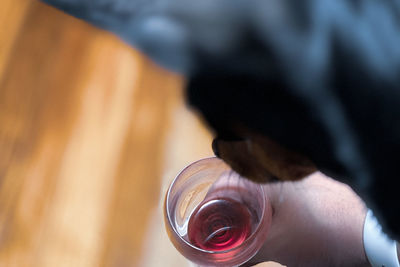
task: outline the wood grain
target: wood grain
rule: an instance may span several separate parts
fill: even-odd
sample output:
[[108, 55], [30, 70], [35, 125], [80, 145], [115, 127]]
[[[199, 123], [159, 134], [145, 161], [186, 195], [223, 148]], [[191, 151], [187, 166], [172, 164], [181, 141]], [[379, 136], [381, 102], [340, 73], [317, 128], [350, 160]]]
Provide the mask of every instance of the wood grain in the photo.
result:
[[[135, 266], [143, 254], [143, 244], [151, 214], [159, 203], [162, 172], [165, 165], [165, 150], [167, 134], [171, 130], [170, 122], [176, 108], [185, 113], [181, 94], [182, 78], [159, 68], [137, 52], [111, 35], [88, 25], [40, 3], [21, 0], [5, 0], [0, 11], [1, 25], [9, 25], [0, 29], [0, 262], [0, 266]], [[203, 129], [204, 137], [208, 141], [208, 133]], [[159, 220], [157, 228], [164, 227]], [[198, 123], [199, 130], [204, 127]]]
[[32, 1], [28, 0], [2, 0], [0, 11], [0, 63], [0, 77], [2, 77], [3, 72], [8, 62], [10, 56], [14, 47], [14, 44], [25, 20], [26, 15], [29, 11]]

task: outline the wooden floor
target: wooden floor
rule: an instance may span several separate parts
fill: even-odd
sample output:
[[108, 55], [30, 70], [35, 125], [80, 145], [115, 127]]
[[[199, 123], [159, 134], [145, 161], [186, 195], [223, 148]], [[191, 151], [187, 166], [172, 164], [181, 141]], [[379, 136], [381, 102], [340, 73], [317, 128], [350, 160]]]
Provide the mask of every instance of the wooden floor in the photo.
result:
[[28, 0], [2, 0], [0, 4], [0, 266], [58, 266], [119, 266], [186, 266], [187, 262], [172, 248], [165, 234], [160, 204], [168, 184], [179, 170], [190, 162], [212, 154], [210, 147], [211, 136], [201, 123], [184, 105], [182, 94], [183, 78], [157, 67], [143, 56], [113, 36], [36, 1]]

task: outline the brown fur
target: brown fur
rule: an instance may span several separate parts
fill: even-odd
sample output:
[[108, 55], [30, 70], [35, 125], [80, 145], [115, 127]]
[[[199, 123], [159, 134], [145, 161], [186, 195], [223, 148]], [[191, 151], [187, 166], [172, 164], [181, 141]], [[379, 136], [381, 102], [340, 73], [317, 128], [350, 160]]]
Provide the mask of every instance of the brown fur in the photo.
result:
[[287, 181], [291, 181], [298, 180], [316, 171], [317, 170], [313, 163], [304, 156], [289, 150], [267, 137], [256, 133], [244, 127], [239, 127], [240, 136], [246, 136], [247, 139], [231, 141], [216, 139], [213, 145], [214, 149], [220, 158], [227, 162], [231, 167], [242, 175], [256, 182], [269, 182], [278, 180]]

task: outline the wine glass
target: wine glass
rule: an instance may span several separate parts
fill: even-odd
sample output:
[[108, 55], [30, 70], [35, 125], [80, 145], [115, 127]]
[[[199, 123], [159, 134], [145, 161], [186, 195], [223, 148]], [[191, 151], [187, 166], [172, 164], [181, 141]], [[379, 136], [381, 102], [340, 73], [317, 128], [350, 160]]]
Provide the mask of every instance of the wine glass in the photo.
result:
[[165, 223], [169, 238], [177, 250], [190, 261], [201, 266], [238, 266], [244, 263], [254, 256], [261, 247], [265, 240], [271, 223], [272, 213], [271, 207], [267, 197], [264, 192], [262, 185], [254, 183], [240, 176], [221, 160], [214, 157], [199, 160], [189, 165], [180, 172], [171, 184], [166, 195], [164, 206], [164, 213]]

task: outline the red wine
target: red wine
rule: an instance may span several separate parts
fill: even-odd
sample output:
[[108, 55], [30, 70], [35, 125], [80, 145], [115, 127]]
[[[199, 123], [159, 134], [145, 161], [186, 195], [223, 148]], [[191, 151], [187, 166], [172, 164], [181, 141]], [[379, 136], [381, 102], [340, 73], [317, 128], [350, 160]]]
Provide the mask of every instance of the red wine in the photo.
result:
[[247, 207], [243, 204], [235, 200], [228, 198], [219, 198], [215, 199], [209, 200], [199, 205], [190, 217], [188, 227], [188, 237], [190, 242], [194, 245], [205, 250], [218, 251], [227, 250], [238, 246], [244, 242], [251, 233], [251, 214]]

